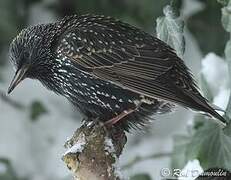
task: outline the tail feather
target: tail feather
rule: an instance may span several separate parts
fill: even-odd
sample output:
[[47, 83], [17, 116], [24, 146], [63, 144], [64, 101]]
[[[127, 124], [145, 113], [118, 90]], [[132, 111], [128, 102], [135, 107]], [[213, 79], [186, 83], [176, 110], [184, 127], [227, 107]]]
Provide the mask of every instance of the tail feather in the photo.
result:
[[220, 120], [220, 122], [224, 125], [226, 125], [227, 122], [224, 117], [222, 117], [218, 112], [217, 114], [216, 110], [211, 107], [206, 111], [215, 118], [219, 120]]
[[187, 102], [187, 104], [186, 105], [191, 108], [200, 111], [202, 111], [209, 114], [215, 118], [220, 121], [221, 124], [225, 126], [227, 123], [227, 122], [224, 117], [223, 117], [216, 111], [220, 111], [223, 112], [225, 111], [215, 105], [209, 103], [207, 99], [202, 96], [199, 92], [197, 93], [191, 94], [193, 93], [188, 93], [184, 92], [183, 94], [185, 95], [185, 102]]
[[201, 98], [195, 97], [191, 99], [194, 101], [192, 108], [199, 111], [202, 111], [209, 114], [215, 118], [220, 121], [221, 124], [225, 126], [227, 122], [225, 118], [220, 115], [217, 111], [219, 111], [223, 112], [225, 111], [220, 108], [212, 104], [208, 103], [208, 102], [205, 98], [201, 96]]

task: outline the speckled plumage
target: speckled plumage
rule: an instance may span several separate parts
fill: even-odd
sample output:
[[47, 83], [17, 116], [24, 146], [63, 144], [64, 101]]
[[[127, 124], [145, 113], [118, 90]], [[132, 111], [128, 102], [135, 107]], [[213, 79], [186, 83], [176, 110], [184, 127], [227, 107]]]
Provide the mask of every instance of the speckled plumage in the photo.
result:
[[174, 104], [179, 104], [183, 106], [208, 113], [223, 121], [225, 120], [207, 103], [207, 100], [200, 95], [188, 69], [183, 62], [170, 47], [158, 39], [132, 26], [110, 17], [89, 15], [77, 16], [73, 15], [65, 18], [60, 21], [53, 23], [39, 25], [25, 29], [12, 41], [10, 50], [11, 58], [17, 70], [23, 67], [28, 67], [24, 77], [34, 78], [39, 80], [48, 88], [56, 93], [64, 96], [72, 102], [83, 114], [89, 118], [97, 118], [102, 121], [107, 121], [130, 109], [135, 110], [118, 122], [126, 129], [130, 126], [136, 126], [143, 125], [148, 118], [157, 113], [162, 113], [170, 111]]

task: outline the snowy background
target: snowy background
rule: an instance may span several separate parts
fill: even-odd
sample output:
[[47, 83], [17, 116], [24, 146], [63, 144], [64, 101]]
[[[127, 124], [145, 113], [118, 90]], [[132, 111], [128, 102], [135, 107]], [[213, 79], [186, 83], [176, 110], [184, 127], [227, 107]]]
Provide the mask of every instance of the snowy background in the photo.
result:
[[[0, 5], [0, 11], [4, 4], [9, 10], [5, 9], [0, 12], [0, 28], [3, 28], [2, 33], [7, 33], [8, 39], [0, 41], [1, 48], [0, 85], [0, 180], [17, 180], [21, 179], [36, 180], [68, 180], [72, 177], [60, 158], [65, 151], [63, 144], [80, 125], [80, 115], [63, 97], [59, 97], [46, 89], [38, 82], [29, 79], [24, 81], [13, 93], [10, 97], [5, 97], [5, 93], [14, 72], [8, 61], [7, 49], [10, 41], [15, 34], [24, 26], [54, 21], [64, 15], [78, 10], [73, 8], [69, 11], [63, 8], [63, 1], [48, 0], [31, 2], [27, 5], [26, 1], [21, 0], [15, 7], [10, 3], [15, 1], [1, 0]], [[128, 141], [120, 161], [124, 176], [132, 176], [138, 174], [144, 174], [145, 178], [149, 176], [153, 179], [161, 179], [161, 168], [170, 168], [172, 161], [171, 155], [174, 145], [173, 136], [180, 134], [187, 134], [188, 129], [192, 126], [193, 117], [196, 113], [178, 107], [175, 112], [166, 115], [156, 116], [155, 120], [150, 128], [145, 131], [139, 132], [134, 131], [128, 135]], [[224, 109], [225, 109], [229, 99], [230, 88], [228, 78], [228, 67], [226, 62], [223, 57], [224, 43], [216, 43], [216, 40], [212, 40], [205, 36], [203, 42], [195, 29], [195, 24], [204, 22], [197, 19], [201, 12], [207, 12], [207, 8], [211, 8], [210, 11], [216, 10], [220, 20], [220, 5], [218, 4], [214, 7], [206, 1], [186, 0], [181, 3], [181, 16], [186, 23], [185, 29], [186, 47], [184, 58], [185, 62], [192, 71], [198, 81], [198, 83], [202, 73], [210, 87], [214, 103]], [[76, 6], [84, 9], [80, 13], [92, 12], [99, 13], [104, 13], [118, 17], [123, 20], [139, 26], [150, 32], [154, 33], [155, 29], [155, 20], [158, 16], [162, 16], [162, 9], [167, 2], [159, 3], [159, 0], [145, 1], [133, 1], [127, 0], [125, 4], [122, 0], [115, 6], [110, 0], [109, 3], [101, 3], [103, 7], [91, 8], [95, 5], [83, 5], [83, 1], [79, 0]], [[202, 173], [202, 168], [197, 160], [193, 160], [187, 163], [186, 168], [196, 168]], [[151, 157], [136, 163], [128, 163], [139, 157], [149, 156], [156, 155], [156, 157]], [[134, 9], [125, 13], [123, 12], [121, 16], [116, 8], [126, 11], [126, 8], [134, 6]], [[112, 13], [105, 7], [110, 5], [113, 7]], [[228, 35], [223, 32], [224, 36], [224, 41], [228, 39]], [[11, 18], [20, 23], [12, 24]], [[139, 17], [134, 16], [133, 11], [137, 11]], [[8, 32], [8, 28], [15, 28], [12, 32]], [[220, 26], [222, 28], [221, 24], [213, 24], [213, 26]], [[208, 43], [204, 48], [204, 43], [207, 39]], [[212, 33], [210, 36], [216, 38]], [[66, 5], [66, 8], [73, 7]], [[85, 3], [91, 3], [90, 0]], [[120, 6], [129, 6], [125, 8]], [[19, 17], [12, 17], [18, 15], [19, 13]], [[147, 22], [143, 19], [147, 18]], [[155, 1], [155, 7], [153, 1]]]

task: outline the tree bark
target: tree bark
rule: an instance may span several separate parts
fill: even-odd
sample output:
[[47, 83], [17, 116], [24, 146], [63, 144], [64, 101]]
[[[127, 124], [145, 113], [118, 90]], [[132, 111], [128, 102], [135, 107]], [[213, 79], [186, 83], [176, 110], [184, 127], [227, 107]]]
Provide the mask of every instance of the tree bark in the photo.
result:
[[116, 127], [106, 128], [103, 124], [89, 123], [84, 123], [81, 127], [76, 130], [71, 139], [66, 142], [65, 146], [67, 150], [63, 157], [63, 160], [66, 164], [69, 169], [73, 172], [75, 180], [122, 180], [122, 178], [117, 165], [119, 156], [121, 155], [123, 148], [126, 143], [127, 139], [124, 131]]

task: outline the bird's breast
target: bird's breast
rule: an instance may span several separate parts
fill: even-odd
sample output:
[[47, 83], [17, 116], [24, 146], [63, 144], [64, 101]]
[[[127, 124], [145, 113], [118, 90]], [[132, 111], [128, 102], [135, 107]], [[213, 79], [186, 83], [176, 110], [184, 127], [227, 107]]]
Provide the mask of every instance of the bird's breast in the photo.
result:
[[130, 108], [134, 108], [137, 104], [137, 100], [140, 100], [140, 95], [131, 91], [122, 88], [111, 83], [92, 76], [86, 73], [76, 70], [71, 72], [67, 69], [61, 69], [54, 75], [53, 80], [56, 85], [52, 86], [58, 93], [64, 96], [81, 110], [85, 115], [93, 116], [103, 116], [107, 117], [112, 116]]

